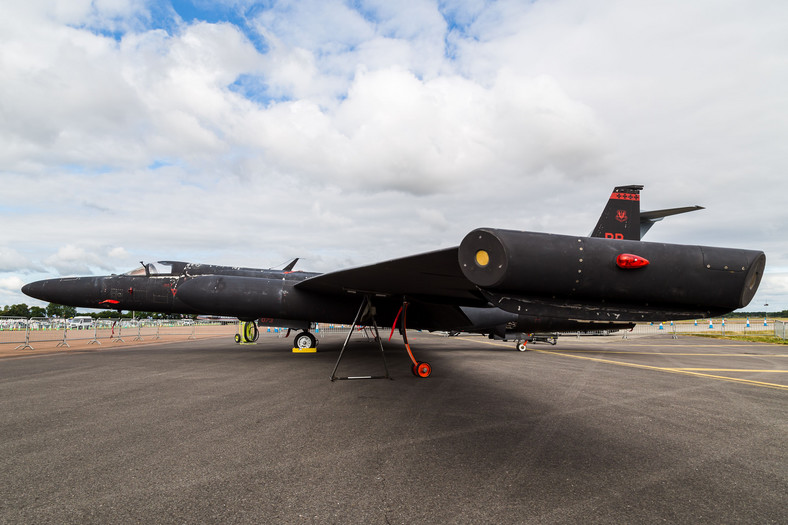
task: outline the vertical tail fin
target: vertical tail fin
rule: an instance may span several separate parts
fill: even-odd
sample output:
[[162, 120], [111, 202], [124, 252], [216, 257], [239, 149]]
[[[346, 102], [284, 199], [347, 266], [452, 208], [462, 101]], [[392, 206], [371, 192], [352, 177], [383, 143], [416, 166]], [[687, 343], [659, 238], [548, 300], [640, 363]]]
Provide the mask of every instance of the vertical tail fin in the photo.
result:
[[284, 267], [283, 272], [288, 272], [292, 271], [294, 267], [299, 260], [299, 258], [295, 258], [288, 264]]
[[591, 235], [593, 237], [632, 240], [640, 240], [641, 236], [640, 225], [640, 196], [639, 192], [643, 189], [643, 185], [630, 185], [628, 186], [617, 186], [613, 191]]

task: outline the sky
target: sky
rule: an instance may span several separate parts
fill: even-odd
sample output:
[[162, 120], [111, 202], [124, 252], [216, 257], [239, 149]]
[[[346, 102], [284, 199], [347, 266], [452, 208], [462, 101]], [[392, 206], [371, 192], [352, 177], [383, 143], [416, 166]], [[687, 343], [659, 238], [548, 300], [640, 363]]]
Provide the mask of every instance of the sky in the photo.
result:
[[659, 222], [644, 240], [764, 250], [767, 256], [767, 272], [749, 310], [788, 310], [788, 3], [782, 1], [668, 0], [657, 2], [554, 0], [521, 1], [321, 0], [252, 2], [244, 0], [29, 0], [0, 4], [0, 305], [43, 304], [20, 293], [23, 283], [57, 276], [123, 273], [143, 261], [173, 260], [267, 268], [301, 257], [297, 270], [330, 271], [457, 245], [474, 227], [492, 227], [580, 235], [590, 233], [614, 185], [643, 184], [643, 210], [701, 204], [706, 209]]

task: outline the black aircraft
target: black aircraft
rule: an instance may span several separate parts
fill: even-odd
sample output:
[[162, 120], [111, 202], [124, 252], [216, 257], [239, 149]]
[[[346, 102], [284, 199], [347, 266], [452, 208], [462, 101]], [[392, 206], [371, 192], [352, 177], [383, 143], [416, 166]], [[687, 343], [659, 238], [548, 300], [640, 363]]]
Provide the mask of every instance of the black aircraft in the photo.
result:
[[355, 268], [321, 274], [291, 270], [296, 261], [283, 270], [225, 267], [172, 261], [149, 264], [123, 275], [50, 279], [24, 285], [22, 292], [43, 301], [79, 307], [232, 316], [247, 322], [246, 339], [256, 339], [258, 325], [271, 325], [303, 330], [293, 340], [296, 347], [315, 347], [316, 339], [309, 331], [312, 322], [344, 323], [399, 326], [412, 361], [414, 374], [427, 378], [432, 368], [415, 360], [407, 343], [406, 327], [425, 330], [470, 331], [504, 336], [509, 332], [610, 330], [628, 329], [641, 322], [715, 317], [747, 305], [755, 294], [765, 267], [765, 254], [759, 251], [643, 242], [640, 237], [657, 221], [669, 215], [696, 210], [699, 206], [640, 213], [640, 186], [616, 186], [591, 236], [585, 237], [485, 228], [469, 232], [458, 246]]

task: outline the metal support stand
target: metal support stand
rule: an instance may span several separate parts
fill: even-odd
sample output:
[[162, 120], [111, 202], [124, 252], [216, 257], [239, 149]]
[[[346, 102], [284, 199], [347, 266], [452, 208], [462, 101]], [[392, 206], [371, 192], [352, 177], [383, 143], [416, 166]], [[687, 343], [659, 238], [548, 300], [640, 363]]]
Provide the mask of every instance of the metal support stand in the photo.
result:
[[56, 347], [67, 347], [71, 348], [67, 341], [67, 337], [68, 325], [66, 319], [64, 318], [63, 340], [56, 345]]
[[87, 343], [89, 344], [87, 345], [96, 344], [101, 345], [101, 342], [99, 341], [97, 336], [98, 324], [96, 320], [93, 321], [94, 326], [94, 330], [93, 339]]
[[15, 350], [23, 350], [27, 349], [34, 350], [34, 349], [30, 344], [30, 324], [29, 319], [26, 324], [25, 336], [25, 340], [24, 344], [21, 344], [16, 347]]
[[143, 339], [141, 335], [142, 321], [138, 320], [137, 327], [138, 328], [136, 337], [131, 341], [142, 341]]
[[[330, 378], [332, 382], [336, 380], [369, 379], [391, 379], [385, 358], [384, 350], [375, 319], [374, 310], [370, 297], [365, 295], [360, 307], [350, 328]], [[375, 337], [379, 346], [385, 372], [385, 376], [360, 376], [338, 377], [336, 373], [339, 365], [351, 336], [359, 322], [367, 315], [370, 317], [375, 333]]]
[[[121, 334], [122, 328], [122, 320], [118, 320], [118, 321], [113, 322], [113, 326], [111, 334], [111, 342], [125, 342], [122, 338]], [[114, 326], [117, 325], [118, 329], [118, 335], [114, 337]]]
[[374, 336], [370, 333], [369, 327], [365, 326], [363, 326], [361, 330], [361, 331], [367, 339], [367, 342], [371, 342], [378, 336], [377, 332]]

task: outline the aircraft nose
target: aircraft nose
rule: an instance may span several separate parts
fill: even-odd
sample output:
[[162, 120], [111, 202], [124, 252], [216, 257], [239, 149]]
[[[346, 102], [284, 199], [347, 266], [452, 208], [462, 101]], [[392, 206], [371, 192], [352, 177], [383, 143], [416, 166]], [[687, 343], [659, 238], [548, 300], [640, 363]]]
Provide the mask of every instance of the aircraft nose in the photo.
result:
[[95, 300], [97, 283], [95, 278], [78, 278], [68, 278], [50, 279], [38, 281], [27, 284], [22, 287], [22, 292], [31, 297], [47, 302], [72, 306], [77, 306], [92, 307]]
[[41, 300], [46, 300], [43, 296], [47, 280], [42, 281], [38, 281], [26, 284], [21, 288], [22, 293], [28, 296]]

